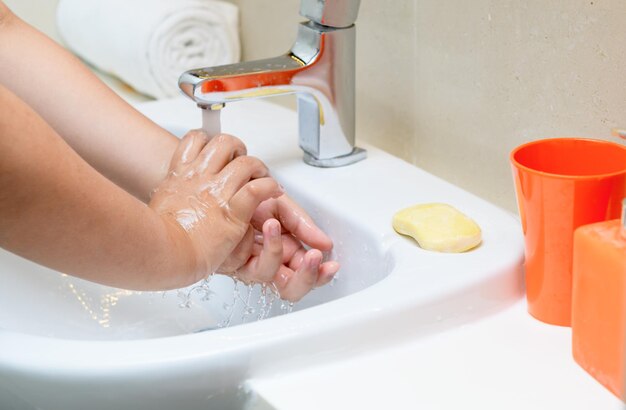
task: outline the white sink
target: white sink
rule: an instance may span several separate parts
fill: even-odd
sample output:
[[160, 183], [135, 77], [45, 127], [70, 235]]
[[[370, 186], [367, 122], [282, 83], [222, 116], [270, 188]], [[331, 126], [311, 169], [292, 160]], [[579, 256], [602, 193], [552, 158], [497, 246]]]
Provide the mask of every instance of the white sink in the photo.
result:
[[[257, 321], [259, 310], [245, 314], [242, 303], [232, 306], [234, 282], [224, 277], [212, 279], [209, 301], [202, 300], [202, 291], [193, 291], [191, 308], [181, 308], [177, 292], [145, 293], [108, 288], [63, 275], [1, 251], [0, 256], [0, 408], [53, 409], [171, 409], [244, 408], [248, 395], [239, 387], [250, 377], [359, 354], [437, 332], [483, 317], [510, 305], [522, 295], [521, 274], [523, 243], [519, 224], [510, 214], [464, 191], [369, 145], [367, 160], [343, 168], [321, 169], [303, 164], [297, 142], [297, 114], [267, 102], [252, 101], [230, 104], [222, 113], [223, 130], [243, 138], [252, 154], [265, 161], [290, 194], [299, 201], [335, 242], [335, 254], [343, 267], [333, 285], [312, 291], [288, 315], [277, 300], [268, 318]], [[391, 228], [391, 215], [400, 208], [423, 202], [448, 202], [474, 219], [483, 229], [483, 245], [464, 254], [441, 254], [422, 250], [411, 240], [397, 235]], [[139, 109], [159, 123], [178, 134], [200, 126], [200, 112], [189, 99], [180, 99], [142, 104]], [[259, 286], [250, 297], [253, 305], [259, 299]], [[219, 328], [231, 316], [231, 327]], [[241, 286], [240, 296], [247, 298], [247, 291]]]

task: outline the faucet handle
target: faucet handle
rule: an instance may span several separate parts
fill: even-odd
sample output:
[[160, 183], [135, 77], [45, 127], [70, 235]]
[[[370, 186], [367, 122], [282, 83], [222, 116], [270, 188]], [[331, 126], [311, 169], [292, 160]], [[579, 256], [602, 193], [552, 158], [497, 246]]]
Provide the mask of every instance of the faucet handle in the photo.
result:
[[360, 4], [360, 0], [301, 0], [300, 13], [302, 16], [311, 20], [316, 23], [326, 26], [336, 28], [343, 28], [351, 26], [356, 21]]

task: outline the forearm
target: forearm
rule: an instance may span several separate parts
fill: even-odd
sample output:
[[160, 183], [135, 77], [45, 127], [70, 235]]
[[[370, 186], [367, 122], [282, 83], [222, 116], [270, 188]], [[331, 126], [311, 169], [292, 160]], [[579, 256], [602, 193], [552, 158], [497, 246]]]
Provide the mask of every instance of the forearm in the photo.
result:
[[171, 157], [177, 146], [178, 139], [158, 126], [134, 109], [113, 92], [73, 55], [10, 13], [0, 1], [0, 83], [9, 89], [39, 113], [70, 146], [91, 165], [114, 182], [144, 201], [148, 199], [150, 191], [165, 177]]
[[170, 224], [141, 202], [102, 176], [81, 159], [33, 110], [0, 85], [0, 246], [62, 272], [110, 285], [132, 289], [162, 289], [182, 286], [195, 281], [196, 261], [188, 245], [186, 236], [175, 223]]

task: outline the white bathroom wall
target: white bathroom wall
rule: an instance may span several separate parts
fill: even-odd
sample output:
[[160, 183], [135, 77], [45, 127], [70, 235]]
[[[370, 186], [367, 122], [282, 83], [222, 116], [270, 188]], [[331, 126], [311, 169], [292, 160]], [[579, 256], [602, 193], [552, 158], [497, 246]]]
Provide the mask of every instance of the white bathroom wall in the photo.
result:
[[[357, 138], [366, 140], [462, 187], [511, 210], [516, 208], [508, 161], [508, 151], [522, 142], [538, 138], [571, 135], [608, 139], [611, 127], [626, 126], [626, 0], [473, 0], [362, 0], [357, 27]], [[299, 0], [231, 0], [241, 6], [244, 59], [267, 57], [285, 52], [292, 45], [298, 21]], [[4, 0], [15, 12], [54, 38], [58, 38], [53, 17], [57, 0]], [[408, 187], [419, 191], [428, 187]]]

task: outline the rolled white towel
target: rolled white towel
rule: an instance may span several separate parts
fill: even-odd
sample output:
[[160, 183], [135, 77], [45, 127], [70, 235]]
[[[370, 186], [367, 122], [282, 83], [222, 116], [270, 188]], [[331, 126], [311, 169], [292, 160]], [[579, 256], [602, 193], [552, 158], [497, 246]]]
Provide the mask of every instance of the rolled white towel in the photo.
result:
[[57, 12], [57, 20], [59, 32], [69, 48], [85, 60], [105, 72], [115, 75], [138, 91], [156, 98], [172, 97], [179, 94], [177, 79], [183, 71], [195, 68], [233, 63], [240, 60], [240, 47], [238, 29], [238, 10], [235, 5], [217, 0], [60, 0]]

